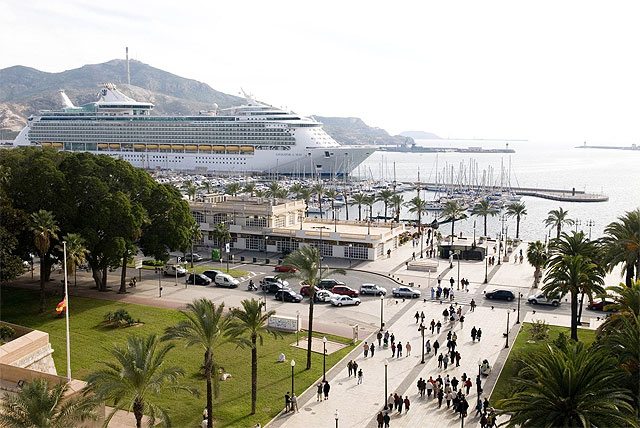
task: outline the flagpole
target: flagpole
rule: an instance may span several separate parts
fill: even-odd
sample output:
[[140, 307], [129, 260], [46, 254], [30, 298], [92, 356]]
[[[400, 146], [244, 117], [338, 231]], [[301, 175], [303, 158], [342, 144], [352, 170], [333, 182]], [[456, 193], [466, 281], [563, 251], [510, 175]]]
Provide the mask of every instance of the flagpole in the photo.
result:
[[67, 367], [67, 376], [69, 383], [71, 380], [70, 350], [69, 322], [69, 309], [68, 286], [67, 263], [66, 242], [67, 241], [63, 241], [64, 273], [64, 280], [65, 296], [66, 306], [65, 310], [66, 328], [66, 345]]

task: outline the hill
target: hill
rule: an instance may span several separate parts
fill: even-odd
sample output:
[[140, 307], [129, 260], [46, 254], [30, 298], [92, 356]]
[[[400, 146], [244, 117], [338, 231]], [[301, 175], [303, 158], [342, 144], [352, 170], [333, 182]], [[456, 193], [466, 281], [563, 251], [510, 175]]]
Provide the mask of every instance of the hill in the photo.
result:
[[409, 137], [416, 139], [441, 139], [441, 137], [440, 137], [435, 134], [423, 131], [404, 131], [399, 134], [399, 135]]
[[399, 136], [392, 136], [382, 128], [372, 127], [366, 124], [362, 119], [355, 117], [334, 117], [314, 116], [314, 118], [324, 124], [325, 131], [335, 139], [343, 144], [380, 145], [413, 144], [413, 138]]

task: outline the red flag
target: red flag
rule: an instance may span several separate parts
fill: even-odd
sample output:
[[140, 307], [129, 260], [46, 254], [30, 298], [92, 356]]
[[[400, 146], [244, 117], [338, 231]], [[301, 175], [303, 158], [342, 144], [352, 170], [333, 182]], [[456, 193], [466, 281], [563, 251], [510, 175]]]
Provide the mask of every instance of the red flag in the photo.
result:
[[61, 302], [57, 305], [56, 310], [57, 314], [61, 314], [65, 309], [66, 311], [67, 304], [66, 295], [65, 297], [62, 302]]

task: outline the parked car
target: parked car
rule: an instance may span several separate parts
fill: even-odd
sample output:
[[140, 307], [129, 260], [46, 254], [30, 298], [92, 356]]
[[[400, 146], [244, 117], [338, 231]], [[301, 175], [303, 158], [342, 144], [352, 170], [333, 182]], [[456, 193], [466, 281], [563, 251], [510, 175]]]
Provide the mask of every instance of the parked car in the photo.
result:
[[513, 292], [509, 290], [501, 289], [496, 289], [489, 292], [485, 292], [485, 298], [489, 299], [504, 300], [511, 301], [515, 299], [515, 296]]
[[351, 298], [353, 297], [342, 295], [344, 296], [337, 296], [331, 299], [330, 301], [332, 305], [340, 307], [342, 306], [353, 305], [359, 305], [361, 302], [359, 298]]
[[[595, 298], [593, 302], [589, 304], [588, 308], [592, 310], [604, 311], [604, 308], [607, 306], [615, 303], [613, 300], [609, 299]], [[610, 310], [609, 312], [615, 312], [614, 310]]]
[[222, 272], [217, 270], [207, 270], [203, 272], [202, 273], [207, 276], [213, 281], [214, 281], [217, 275], [222, 274]]
[[[308, 285], [302, 285], [300, 290], [300, 294], [301, 294], [304, 296], [309, 296], [310, 292], [310, 286]], [[316, 293], [320, 290], [316, 289]]]
[[395, 297], [401, 297], [418, 298], [421, 296], [421, 292], [410, 287], [404, 286], [403, 287], [399, 287], [395, 288], [392, 289], [392, 295]]
[[207, 276], [203, 274], [190, 274], [187, 280], [188, 285], [189, 284], [202, 285], [206, 286], [212, 283], [211, 279]]
[[324, 279], [320, 281], [319, 282], [317, 287], [321, 289], [327, 289], [329, 290], [336, 286], [341, 285], [345, 285], [345, 283], [341, 281], [339, 281], [335, 279]]
[[274, 276], [265, 276], [259, 283], [263, 286], [274, 283], [276, 284], [280, 284], [284, 286], [289, 286], [289, 284], [286, 280], [282, 280]]
[[294, 268], [285, 266], [277, 265], [274, 270], [278, 272], [295, 272], [298, 271]]
[[280, 290], [284, 289], [285, 290], [290, 290], [292, 289], [287, 286], [283, 285], [282, 283], [272, 282], [271, 283], [263, 284], [261, 289], [267, 293], [275, 293]]
[[297, 293], [290, 289], [280, 289], [275, 294], [275, 299], [281, 301], [298, 303], [304, 299], [302, 295]]
[[360, 294], [363, 295], [368, 294], [381, 296], [382, 295], [386, 295], [387, 291], [386, 289], [377, 285], [373, 284], [363, 284], [360, 288]]
[[213, 281], [216, 286], [220, 287], [233, 288], [237, 288], [240, 282], [236, 279], [234, 278], [230, 275], [222, 273], [218, 273], [215, 277], [214, 281]]
[[175, 277], [177, 273], [177, 277], [182, 277], [186, 275], [187, 271], [184, 267], [178, 265], [168, 264], [164, 266], [164, 275], [167, 276], [171, 276]]
[[187, 254], [184, 258], [185, 261], [190, 262], [193, 257], [193, 261], [196, 262], [202, 261], [203, 259], [199, 254], [195, 253], [193, 255], [191, 254]]
[[545, 297], [544, 292], [540, 292], [528, 297], [527, 301], [531, 304], [536, 305], [536, 304], [549, 305], [556, 307], [560, 305], [562, 296], [561, 295], [551, 296], [549, 298]]
[[340, 295], [346, 295], [352, 297], [358, 297], [360, 293], [356, 290], [352, 288], [345, 285], [337, 285], [339, 286], [334, 286], [331, 290], [332, 293]]
[[335, 298], [339, 296], [327, 290], [317, 290], [314, 296], [314, 302], [318, 303], [319, 302], [329, 302], [334, 298]]

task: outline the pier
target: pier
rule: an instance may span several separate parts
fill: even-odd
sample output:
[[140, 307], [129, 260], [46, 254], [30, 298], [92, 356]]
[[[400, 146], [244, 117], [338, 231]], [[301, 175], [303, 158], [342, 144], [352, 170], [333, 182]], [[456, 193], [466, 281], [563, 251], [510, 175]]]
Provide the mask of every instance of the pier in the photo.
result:
[[[526, 187], [510, 187], [509, 190], [520, 196], [529, 196], [565, 202], [603, 202], [608, 201], [609, 197], [603, 194], [589, 193], [574, 188], [569, 190], [563, 189], [540, 188]], [[419, 185], [423, 188], [433, 187], [442, 188], [443, 184], [433, 183], [415, 183], [404, 183], [416, 187]], [[472, 189], [476, 189], [480, 191], [491, 192], [497, 191], [496, 187], [478, 186], [471, 186]]]

